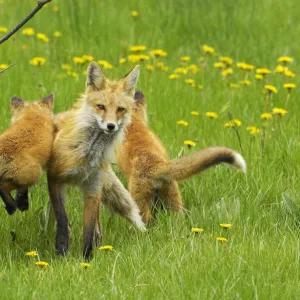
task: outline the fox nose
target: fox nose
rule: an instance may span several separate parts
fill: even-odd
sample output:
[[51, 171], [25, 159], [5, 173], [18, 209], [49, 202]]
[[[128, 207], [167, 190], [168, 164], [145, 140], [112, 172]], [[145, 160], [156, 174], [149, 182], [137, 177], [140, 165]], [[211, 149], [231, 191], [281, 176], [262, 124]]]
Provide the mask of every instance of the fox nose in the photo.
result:
[[110, 131], [114, 130], [115, 128], [115, 124], [111, 123], [108, 123], [107, 125], [107, 129]]

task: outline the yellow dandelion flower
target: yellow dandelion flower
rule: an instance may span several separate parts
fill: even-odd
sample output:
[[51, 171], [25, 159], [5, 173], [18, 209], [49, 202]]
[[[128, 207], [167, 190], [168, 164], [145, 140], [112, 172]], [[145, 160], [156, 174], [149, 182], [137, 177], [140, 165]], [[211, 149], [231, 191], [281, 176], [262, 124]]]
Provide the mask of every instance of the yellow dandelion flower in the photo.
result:
[[195, 116], [199, 116], [199, 112], [195, 111], [193, 111], [192, 110], [191, 115]]
[[80, 267], [86, 269], [91, 268], [91, 264], [87, 263], [80, 263]]
[[185, 79], [185, 82], [191, 85], [195, 85], [195, 80], [193, 79]]
[[235, 65], [238, 65], [236, 66], [242, 70], [249, 71], [250, 71], [254, 69], [255, 67], [253, 65], [242, 62], [239, 62]]
[[256, 74], [255, 77], [257, 80], [262, 80], [263, 79], [263, 75], [259, 74]]
[[231, 88], [238, 88], [241, 86], [238, 84], [234, 83], [230, 83], [229, 86]]
[[153, 65], [149, 65], [149, 63], [146, 67], [147, 70], [150, 71], [154, 71], [154, 69], [155, 69]]
[[138, 54], [138, 60], [141, 61], [141, 62], [150, 60], [150, 57], [149, 56], [144, 54], [140, 54], [139, 56]]
[[256, 134], [260, 133], [260, 129], [255, 126], [249, 126], [245, 129], [252, 135], [256, 135]]
[[228, 242], [228, 239], [223, 237], [218, 237], [215, 239], [223, 244]]
[[177, 120], [177, 125], [179, 125], [188, 126], [188, 122], [187, 122], [184, 120], [179, 120], [178, 122]]
[[174, 73], [179, 74], [187, 74], [188, 70], [185, 68], [176, 68], [174, 71]]
[[265, 113], [261, 114], [260, 118], [263, 120], [267, 120], [272, 118], [272, 115], [269, 113]]
[[199, 71], [199, 67], [197, 65], [193, 64], [189, 65], [186, 67], [187, 70], [193, 72], [191, 73], [195, 74]]
[[97, 61], [100, 66], [105, 69], [112, 69], [113, 67], [114, 66], [107, 61], [105, 60], [99, 60]]
[[241, 121], [237, 119], [234, 119], [230, 122], [228, 122], [223, 125], [226, 127], [232, 127], [236, 126], [240, 127], [242, 126], [242, 122]]
[[191, 231], [193, 233], [202, 233], [204, 230], [205, 229], [199, 228], [192, 228]]
[[233, 69], [232, 68], [228, 68], [228, 69], [223, 70], [221, 74], [223, 74], [221, 75], [225, 77], [231, 75], [233, 73]]
[[70, 71], [72, 68], [70, 65], [66, 64], [62, 64], [61, 67], [62, 69], [66, 71]]
[[190, 61], [191, 57], [189, 56], [184, 56], [180, 57], [180, 59], [182, 62], [186, 62]]
[[289, 91], [290, 93], [292, 89], [296, 88], [296, 85], [293, 83], [287, 83], [282, 86]]
[[49, 42], [49, 38], [47, 37], [48, 36], [42, 33], [37, 33], [37, 38], [41, 40], [45, 43], [48, 43]]
[[278, 73], [284, 73], [284, 72], [286, 69], [287, 68], [281, 65], [277, 65], [275, 69], [275, 72]]
[[216, 68], [223, 69], [227, 66], [222, 62], [216, 62], [215, 64], [214, 62], [214, 67]]
[[59, 38], [63, 35], [62, 34], [60, 31], [55, 31], [53, 34], [54, 37]]
[[35, 32], [33, 28], [25, 28], [22, 30], [22, 34], [26, 36], [31, 36], [35, 35]]
[[233, 225], [231, 224], [221, 223], [223, 224], [220, 224], [221, 227], [227, 229], [231, 229]]
[[137, 11], [133, 10], [132, 12], [131, 10], [131, 15], [133, 18], [137, 18], [139, 14]]
[[35, 265], [42, 269], [44, 269], [48, 267], [49, 267], [49, 263], [43, 261], [39, 261], [35, 263]]
[[279, 62], [288, 63], [293, 61], [294, 60], [290, 57], [286, 56], [282, 56], [280, 57], [279, 57], [277, 61]]
[[268, 90], [269, 93], [276, 93], [274, 94], [278, 93], [277, 88], [275, 86], [271, 85], [265, 85], [265, 89]]
[[257, 74], [266, 75], [272, 72], [270, 71], [272, 70], [270, 70], [266, 68], [259, 68], [255, 70], [257, 71], [256, 72]]
[[107, 245], [99, 247], [99, 250], [112, 250], [113, 248], [114, 247], [110, 245]]
[[292, 78], [296, 76], [295, 73], [294, 74], [291, 70], [290, 71], [287, 67], [284, 72], [284, 75], [288, 77], [291, 77]]
[[46, 59], [42, 57], [35, 57], [29, 62], [31, 65], [38, 66], [42, 66], [46, 63]]
[[218, 114], [215, 112], [206, 112], [206, 114], [205, 112], [206, 116], [212, 119], [214, 119], [218, 118]]
[[59, 10], [60, 9], [56, 6], [55, 5], [52, 9], [53, 12], [58, 12]]
[[38, 256], [37, 251], [29, 251], [31, 252], [27, 252], [26, 251], [25, 256], [30, 257], [34, 257]]
[[215, 49], [207, 45], [203, 45], [202, 48], [205, 54], [211, 54], [209, 55], [215, 54]]
[[230, 57], [222, 57], [221, 56], [220, 61], [226, 64], [227, 65], [232, 65], [233, 61]]
[[195, 147], [196, 145], [196, 143], [191, 140], [185, 140], [184, 143], [184, 145], [187, 145], [189, 147]]
[[272, 113], [276, 115], [285, 116], [287, 113], [287, 111], [283, 109], [279, 108], [273, 108], [272, 111]]
[[84, 56], [83, 54], [81, 58], [85, 61], [83, 62], [90, 62], [94, 60], [94, 57], [91, 55], [84, 54]]
[[158, 58], [161, 57], [165, 57], [167, 56], [167, 52], [163, 51], [165, 50], [159, 49], [154, 49], [150, 51], [150, 54]]
[[85, 62], [85, 60], [81, 57], [73, 57], [73, 62], [76, 64], [84, 64]]
[[0, 70], [2, 70], [8, 68], [8, 65], [6, 64], [0, 64]]
[[178, 74], [170, 74], [169, 77], [169, 79], [176, 79], [180, 77], [180, 75]]
[[243, 80], [239, 82], [242, 84], [245, 85], [251, 85], [251, 81], [249, 80]]
[[9, 30], [5, 27], [0, 27], [0, 33], [7, 33], [8, 31]]
[[135, 46], [131, 46], [130, 51], [135, 52], [139, 52], [144, 51], [148, 48], [144, 45], [133, 45]]
[[128, 55], [128, 61], [133, 62], [131, 63], [135, 63], [139, 61], [139, 56], [134, 54], [135, 55], [132, 54], [130, 55]]
[[126, 58], [120, 58], [119, 60], [119, 64], [124, 64], [126, 62]]

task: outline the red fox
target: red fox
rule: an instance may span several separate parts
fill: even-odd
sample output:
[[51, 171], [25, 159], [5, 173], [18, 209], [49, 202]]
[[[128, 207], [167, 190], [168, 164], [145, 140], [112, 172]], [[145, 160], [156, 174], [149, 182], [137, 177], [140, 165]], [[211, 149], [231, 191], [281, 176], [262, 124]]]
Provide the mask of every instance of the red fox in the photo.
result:
[[[12, 97], [10, 101], [12, 116], [12, 125], [0, 137], [0, 195], [4, 201], [6, 210], [9, 214], [13, 214], [17, 208], [22, 211], [27, 210], [29, 205], [28, 200], [28, 187], [34, 184], [38, 179], [42, 173], [43, 168], [47, 166], [51, 153], [54, 134], [53, 109], [54, 95], [51, 94], [34, 103], [26, 102], [17, 97]], [[16, 202], [11, 195], [10, 191], [17, 189], [16, 198]]]
[[130, 193], [137, 203], [141, 211], [145, 224], [151, 219], [151, 202], [154, 196], [158, 194], [168, 207], [175, 211], [182, 211], [183, 207], [181, 196], [177, 181], [186, 179], [210, 167], [220, 163], [228, 163], [241, 170], [246, 171], [246, 164], [242, 156], [234, 150], [223, 147], [210, 147], [196, 152], [192, 154], [178, 159], [170, 160], [164, 147], [159, 139], [147, 126], [147, 120], [146, 103], [142, 91], [137, 91], [134, 97], [135, 101], [132, 114], [132, 122], [128, 125], [125, 138], [117, 153], [117, 163], [127, 179]]
[[[65, 255], [69, 246], [68, 218], [65, 209], [65, 193], [67, 184], [77, 185], [82, 189], [84, 197], [83, 238], [83, 254], [85, 258], [89, 259], [94, 244], [98, 246], [101, 241], [101, 231], [99, 219], [99, 207], [103, 193], [106, 199], [104, 203], [130, 221], [141, 230], [145, 230], [145, 226], [139, 213], [138, 206], [110, 168], [110, 163], [114, 154], [116, 145], [122, 140], [125, 128], [130, 121], [130, 117], [134, 101], [133, 97], [137, 80], [139, 76], [139, 66], [135, 67], [127, 76], [118, 81], [111, 81], [106, 78], [100, 68], [95, 62], [91, 62], [87, 70], [86, 90], [72, 109], [56, 117], [57, 131], [53, 145], [50, 167], [48, 171], [48, 187], [57, 222], [56, 247], [58, 255]], [[105, 190], [101, 191], [104, 184]]]

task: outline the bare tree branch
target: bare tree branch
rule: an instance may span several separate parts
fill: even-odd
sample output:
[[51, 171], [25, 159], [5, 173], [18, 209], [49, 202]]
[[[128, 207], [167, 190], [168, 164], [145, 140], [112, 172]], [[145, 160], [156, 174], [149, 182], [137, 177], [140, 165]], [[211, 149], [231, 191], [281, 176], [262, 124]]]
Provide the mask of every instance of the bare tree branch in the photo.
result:
[[15, 62], [13, 63], [6, 68], [2, 70], [0, 70], [0, 74], [5, 72], [5, 71], [14, 65], [15, 65]]
[[45, 0], [43, 1], [38, 1], [37, 6], [29, 15], [4, 37], [0, 39], [0, 44], [1, 44], [7, 40], [15, 33], [24, 25], [41, 9], [44, 5], [52, 1], [53, 0]]

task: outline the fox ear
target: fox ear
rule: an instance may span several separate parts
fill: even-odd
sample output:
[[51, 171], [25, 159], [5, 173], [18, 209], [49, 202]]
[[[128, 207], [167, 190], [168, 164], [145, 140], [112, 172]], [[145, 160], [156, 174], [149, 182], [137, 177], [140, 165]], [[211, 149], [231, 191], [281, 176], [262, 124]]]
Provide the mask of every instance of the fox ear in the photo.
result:
[[93, 61], [89, 65], [87, 71], [86, 87], [87, 91], [93, 91], [100, 90], [104, 89], [106, 79], [104, 74], [100, 67], [97, 63]]
[[42, 104], [44, 104], [48, 106], [50, 110], [53, 110], [54, 106], [54, 99], [55, 97], [53, 93], [49, 95], [42, 98], [41, 100]]
[[14, 96], [12, 98], [11, 96], [10, 102], [11, 108], [12, 110], [24, 108], [25, 105], [24, 100], [21, 99], [21, 98]]
[[134, 95], [134, 99], [136, 103], [143, 104], [145, 103], [145, 97], [142, 91], [141, 90], [137, 90]]
[[123, 80], [124, 80], [124, 84], [123, 88], [125, 92], [127, 92], [130, 96], [134, 96], [135, 91], [135, 87], [139, 77], [140, 71], [140, 67], [138, 64], [134, 69], [125, 76]]

